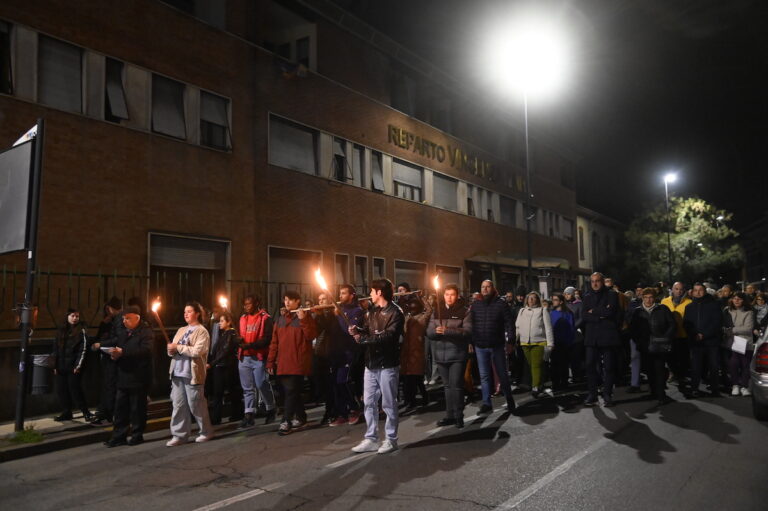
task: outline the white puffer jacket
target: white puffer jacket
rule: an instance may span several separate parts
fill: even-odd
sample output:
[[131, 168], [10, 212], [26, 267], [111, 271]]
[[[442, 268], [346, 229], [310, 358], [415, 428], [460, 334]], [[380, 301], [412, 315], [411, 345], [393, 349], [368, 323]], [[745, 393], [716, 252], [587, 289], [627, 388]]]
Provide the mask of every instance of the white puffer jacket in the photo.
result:
[[545, 343], [551, 348], [554, 344], [554, 340], [550, 317], [549, 310], [541, 307], [530, 307], [526, 306], [520, 310], [516, 322], [516, 334], [517, 340], [522, 344]]

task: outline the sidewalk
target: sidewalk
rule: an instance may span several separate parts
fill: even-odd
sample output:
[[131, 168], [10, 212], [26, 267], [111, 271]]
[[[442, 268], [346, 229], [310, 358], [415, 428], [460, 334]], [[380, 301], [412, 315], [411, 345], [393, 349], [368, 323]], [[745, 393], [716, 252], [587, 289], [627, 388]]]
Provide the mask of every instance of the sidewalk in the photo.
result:
[[[71, 421], [57, 422], [50, 416], [27, 418], [25, 422], [25, 428], [31, 428], [43, 435], [43, 441], [33, 443], [15, 443], [10, 440], [14, 432], [14, 422], [8, 422], [0, 424], [0, 463], [13, 460], [88, 444], [101, 442], [109, 439], [112, 431], [112, 425], [95, 426], [84, 421], [79, 411]], [[170, 420], [170, 399], [152, 401], [148, 407], [147, 433], [167, 428]]]

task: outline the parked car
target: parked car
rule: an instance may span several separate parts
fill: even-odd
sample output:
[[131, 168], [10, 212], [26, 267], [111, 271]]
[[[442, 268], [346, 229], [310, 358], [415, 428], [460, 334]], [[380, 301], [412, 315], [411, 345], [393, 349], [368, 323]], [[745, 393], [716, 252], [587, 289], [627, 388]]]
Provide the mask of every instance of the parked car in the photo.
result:
[[759, 420], [768, 421], [768, 329], [758, 341], [755, 347], [754, 355], [750, 364], [751, 384], [753, 411], [754, 416]]

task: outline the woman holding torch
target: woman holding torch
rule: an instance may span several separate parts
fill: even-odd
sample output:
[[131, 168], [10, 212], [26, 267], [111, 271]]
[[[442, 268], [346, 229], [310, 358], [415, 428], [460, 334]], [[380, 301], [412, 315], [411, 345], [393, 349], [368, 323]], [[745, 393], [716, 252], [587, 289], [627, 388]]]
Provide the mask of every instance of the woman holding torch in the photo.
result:
[[167, 345], [167, 353], [172, 358], [169, 371], [172, 385], [171, 396], [173, 407], [170, 428], [173, 438], [165, 444], [170, 447], [187, 442], [190, 435], [191, 426], [190, 415], [194, 416], [201, 432], [194, 441], [199, 443], [210, 440], [213, 436], [213, 430], [209, 417], [204, 388], [207, 358], [210, 344], [210, 338], [208, 332], [201, 322], [204, 316], [202, 306], [197, 302], [188, 302], [184, 309], [184, 320], [188, 325], [178, 330], [172, 342]]

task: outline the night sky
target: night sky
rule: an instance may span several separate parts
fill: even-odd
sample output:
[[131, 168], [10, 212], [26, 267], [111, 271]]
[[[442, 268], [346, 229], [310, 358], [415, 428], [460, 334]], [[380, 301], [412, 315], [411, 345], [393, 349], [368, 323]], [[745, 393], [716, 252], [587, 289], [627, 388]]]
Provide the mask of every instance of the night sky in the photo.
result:
[[[552, 102], [530, 105], [532, 132], [543, 129], [575, 154], [579, 203], [628, 221], [642, 207], [664, 201], [663, 174], [671, 168], [679, 171], [679, 181], [670, 187], [673, 194], [697, 195], [735, 213], [735, 225], [743, 226], [763, 215], [768, 196], [768, 178], [763, 155], [768, 147], [768, 19], [766, 2], [755, 0], [598, 0], [532, 2], [535, 6], [562, 20], [572, 36], [573, 71], [569, 86]], [[526, 2], [491, 0], [335, 0], [394, 39], [480, 91], [486, 86], [477, 72], [477, 55], [490, 20], [501, 19]], [[486, 101], [505, 104], [511, 111], [519, 111], [521, 101], [485, 94]]]

